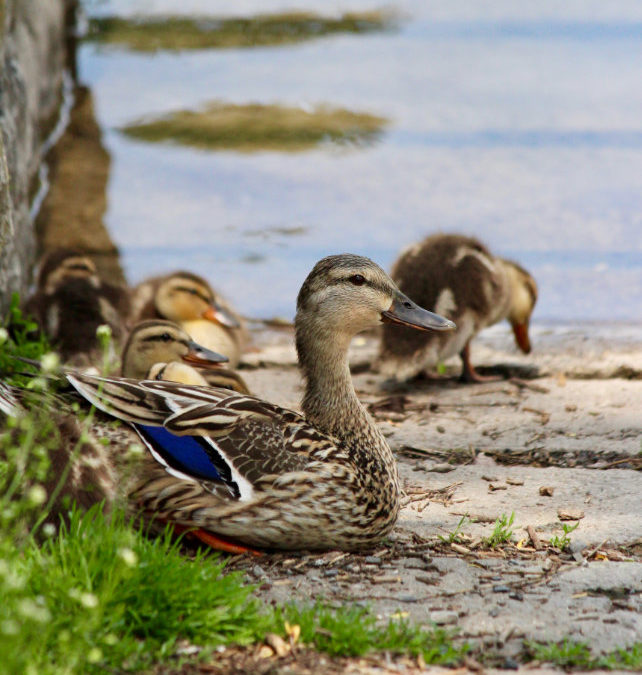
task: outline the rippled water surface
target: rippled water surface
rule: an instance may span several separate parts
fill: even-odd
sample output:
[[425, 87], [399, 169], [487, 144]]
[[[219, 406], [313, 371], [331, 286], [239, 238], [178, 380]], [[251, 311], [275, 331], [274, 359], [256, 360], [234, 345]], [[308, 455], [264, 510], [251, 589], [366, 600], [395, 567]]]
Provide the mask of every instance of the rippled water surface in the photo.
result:
[[[388, 268], [403, 247], [439, 229], [478, 235], [496, 252], [517, 259], [534, 274], [541, 288], [535, 320], [612, 320], [642, 322], [642, 6], [639, 2], [493, 3], [490, 11], [473, 2], [451, 3], [409, 0], [387, 4], [398, 16], [396, 29], [361, 35], [337, 35], [286, 46], [237, 49], [142, 53], [87, 43], [79, 50], [80, 78], [93, 89], [97, 114], [112, 161], [107, 224], [121, 250], [130, 283], [162, 270], [185, 268], [204, 274], [247, 315], [292, 317], [297, 289], [314, 262], [322, 255], [345, 251], [364, 253]], [[376, 144], [355, 147], [325, 146], [299, 153], [210, 151], [130, 139], [118, 130], [135, 120], [180, 109], [196, 109], [213, 100], [229, 103], [274, 103], [311, 109], [320, 104], [374, 114], [390, 120]], [[93, 11], [108, 14], [194, 13], [221, 16], [292, 9], [292, 2], [115, 1], [96, 4]], [[325, 13], [378, 9], [376, 2], [302, 2], [293, 6]]]

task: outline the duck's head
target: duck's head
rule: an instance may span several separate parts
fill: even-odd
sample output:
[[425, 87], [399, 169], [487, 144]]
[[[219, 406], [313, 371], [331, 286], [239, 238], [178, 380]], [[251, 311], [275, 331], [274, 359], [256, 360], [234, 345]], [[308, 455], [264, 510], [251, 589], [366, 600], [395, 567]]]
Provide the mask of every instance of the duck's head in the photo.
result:
[[82, 279], [95, 288], [100, 287], [100, 280], [95, 263], [87, 256], [78, 250], [61, 248], [53, 250], [46, 254], [41, 263], [37, 280], [38, 288], [46, 294], [51, 295], [60, 287], [69, 280]]
[[432, 330], [451, 330], [456, 327], [453, 322], [420, 307], [401, 292], [389, 276], [376, 264], [368, 258], [351, 254], [328, 256], [317, 263], [305, 281], [298, 296], [296, 322], [297, 331], [313, 330], [319, 333], [331, 333], [349, 338], [362, 331], [376, 326], [382, 322], [393, 323], [425, 331]]
[[202, 278], [188, 272], [175, 272], [164, 279], [159, 285], [155, 295], [154, 301], [156, 308], [160, 315], [172, 321], [178, 322], [204, 319], [231, 328], [239, 328], [239, 323], [235, 317], [218, 302], [210, 285]]
[[138, 323], [132, 330], [122, 352], [122, 364], [121, 371], [123, 376], [134, 378], [145, 378], [153, 364], [177, 361], [182, 361], [202, 367], [214, 367], [228, 360], [225, 356], [218, 354], [195, 343], [184, 330], [172, 322], [159, 320], [151, 320]]
[[532, 313], [537, 300], [537, 285], [533, 277], [522, 267], [511, 261], [504, 261], [509, 280], [510, 292], [510, 307], [508, 318], [512, 327], [516, 343], [524, 353], [528, 353], [532, 350], [529, 335], [529, 324]]

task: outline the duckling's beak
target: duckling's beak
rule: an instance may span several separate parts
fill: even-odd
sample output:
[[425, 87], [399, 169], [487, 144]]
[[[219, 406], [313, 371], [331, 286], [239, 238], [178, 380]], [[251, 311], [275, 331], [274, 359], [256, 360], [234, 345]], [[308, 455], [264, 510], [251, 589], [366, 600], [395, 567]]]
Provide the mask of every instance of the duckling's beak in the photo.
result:
[[434, 330], [443, 331], [456, 329], [455, 323], [441, 316], [420, 307], [398, 290], [390, 307], [387, 311], [382, 312], [381, 317], [382, 322], [393, 323], [403, 325], [421, 330]]
[[188, 353], [182, 357], [183, 361], [191, 364], [195, 364], [207, 368], [216, 368], [220, 364], [229, 361], [228, 357], [208, 349], [193, 341], [188, 341]]
[[530, 322], [526, 321], [521, 323], [512, 323], [512, 327], [516, 343], [523, 353], [530, 354], [531, 346], [528, 330]]
[[240, 327], [238, 320], [224, 308], [215, 303], [206, 309], [201, 316], [202, 318], [227, 327], [234, 328]]

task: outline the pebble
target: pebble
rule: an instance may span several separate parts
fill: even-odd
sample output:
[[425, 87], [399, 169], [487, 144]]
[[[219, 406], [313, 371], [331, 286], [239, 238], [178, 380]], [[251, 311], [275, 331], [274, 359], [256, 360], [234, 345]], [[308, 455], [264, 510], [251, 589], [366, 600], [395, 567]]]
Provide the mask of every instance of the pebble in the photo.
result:
[[333, 569], [324, 570], [323, 575], [328, 578], [333, 578], [337, 576], [339, 571], [335, 568]]
[[432, 466], [428, 471], [432, 472], [441, 473], [445, 473], [453, 471], [456, 467], [447, 463], [439, 463]]
[[511, 590], [508, 586], [500, 584], [498, 585], [493, 586], [493, 592], [498, 593], [509, 593]]
[[457, 612], [446, 610], [439, 610], [431, 612], [430, 617], [431, 621], [438, 625], [447, 625], [456, 623], [458, 619], [458, 615]]
[[519, 668], [519, 663], [515, 660], [509, 657], [507, 657], [504, 661], [502, 665], [502, 669], [516, 670], [520, 669]]
[[374, 556], [367, 556], [364, 561], [366, 564], [375, 565], [381, 565], [382, 561], [380, 557]]
[[523, 601], [523, 594], [519, 592], [514, 592], [509, 594], [509, 598], [519, 601]]
[[252, 573], [255, 577], [260, 578], [266, 576], [265, 572], [261, 566], [257, 564], [252, 569]]

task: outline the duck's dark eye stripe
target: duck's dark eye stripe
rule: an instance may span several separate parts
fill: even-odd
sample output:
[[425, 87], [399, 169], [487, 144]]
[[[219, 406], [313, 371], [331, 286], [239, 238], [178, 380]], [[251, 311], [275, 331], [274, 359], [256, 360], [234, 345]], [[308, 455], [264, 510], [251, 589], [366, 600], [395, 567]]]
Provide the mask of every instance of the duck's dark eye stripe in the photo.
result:
[[175, 290], [187, 293], [193, 295], [197, 296], [205, 302], [209, 304], [211, 302], [210, 298], [196, 289], [189, 287], [175, 286]]

